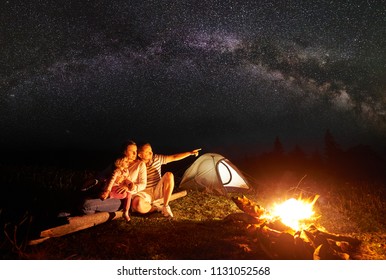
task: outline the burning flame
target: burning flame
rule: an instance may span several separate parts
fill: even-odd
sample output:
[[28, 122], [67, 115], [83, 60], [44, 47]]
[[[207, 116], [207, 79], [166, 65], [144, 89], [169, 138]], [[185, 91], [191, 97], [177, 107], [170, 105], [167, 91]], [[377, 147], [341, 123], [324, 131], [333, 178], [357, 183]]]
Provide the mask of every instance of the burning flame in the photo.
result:
[[288, 226], [297, 231], [301, 229], [304, 221], [312, 219], [315, 213], [313, 210], [313, 206], [318, 198], [319, 196], [317, 195], [312, 202], [307, 201], [300, 198], [298, 199], [291, 198], [280, 204], [275, 204], [270, 214], [271, 219], [280, 218], [281, 222]]

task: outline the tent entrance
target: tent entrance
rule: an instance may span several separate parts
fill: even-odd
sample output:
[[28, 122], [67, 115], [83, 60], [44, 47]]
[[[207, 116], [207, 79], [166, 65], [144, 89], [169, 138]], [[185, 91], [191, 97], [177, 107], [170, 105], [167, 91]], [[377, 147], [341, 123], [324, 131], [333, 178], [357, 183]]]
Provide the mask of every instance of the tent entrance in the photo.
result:
[[247, 189], [249, 188], [247, 184], [244, 180], [229, 162], [225, 159], [221, 160], [217, 163], [217, 168], [218, 174], [222, 183], [224, 187], [231, 188], [242, 188]]

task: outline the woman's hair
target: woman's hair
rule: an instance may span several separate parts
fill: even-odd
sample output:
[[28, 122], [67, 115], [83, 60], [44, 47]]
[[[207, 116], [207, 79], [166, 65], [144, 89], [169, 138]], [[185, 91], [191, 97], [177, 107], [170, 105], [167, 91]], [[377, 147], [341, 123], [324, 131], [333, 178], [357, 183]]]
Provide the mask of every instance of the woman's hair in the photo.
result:
[[136, 142], [135, 142], [132, 140], [129, 140], [125, 141], [122, 145], [121, 154], [124, 155], [125, 155], [125, 153], [127, 149], [128, 146], [133, 145], [137, 145]]

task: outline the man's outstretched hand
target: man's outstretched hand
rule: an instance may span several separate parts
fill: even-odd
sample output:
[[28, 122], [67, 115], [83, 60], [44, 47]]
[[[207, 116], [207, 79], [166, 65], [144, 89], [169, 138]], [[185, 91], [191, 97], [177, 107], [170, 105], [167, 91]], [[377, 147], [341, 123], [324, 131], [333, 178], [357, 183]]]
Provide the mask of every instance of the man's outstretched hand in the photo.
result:
[[198, 149], [194, 149], [196, 150], [191, 151], [191, 155], [193, 155], [197, 157], [199, 155], [199, 151], [203, 150], [200, 148]]

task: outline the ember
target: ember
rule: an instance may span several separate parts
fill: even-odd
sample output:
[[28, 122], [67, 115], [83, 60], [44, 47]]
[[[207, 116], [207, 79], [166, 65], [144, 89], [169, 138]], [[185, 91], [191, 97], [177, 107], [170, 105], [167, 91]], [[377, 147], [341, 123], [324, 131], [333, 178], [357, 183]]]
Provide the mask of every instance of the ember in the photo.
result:
[[360, 243], [358, 239], [328, 233], [319, 229], [310, 222], [314, 215], [313, 206], [318, 198], [316, 195], [312, 202], [300, 199], [290, 199], [281, 204], [275, 206], [271, 213], [244, 196], [232, 198], [236, 205], [245, 213], [237, 213], [229, 215], [231, 219], [246, 222], [248, 232], [268, 256], [273, 259], [350, 259], [350, 254], [354, 253]]

